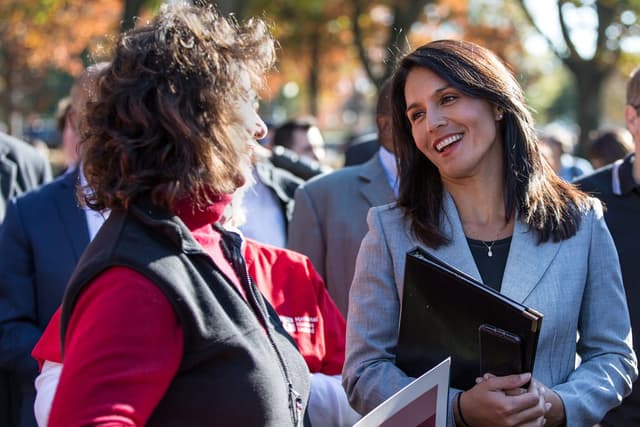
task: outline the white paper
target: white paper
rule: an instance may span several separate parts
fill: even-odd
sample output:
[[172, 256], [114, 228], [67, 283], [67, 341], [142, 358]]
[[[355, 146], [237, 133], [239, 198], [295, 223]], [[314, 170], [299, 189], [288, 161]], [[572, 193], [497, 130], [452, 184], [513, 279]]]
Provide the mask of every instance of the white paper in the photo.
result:
[[[409, 384], [385, 401], [356, 423], [353, 427], [408, 427], [425, 426], [446, 427], [450, 370], [451, 359], [448, 358]], [[435, 414], [435, 422], [431, 419]]]

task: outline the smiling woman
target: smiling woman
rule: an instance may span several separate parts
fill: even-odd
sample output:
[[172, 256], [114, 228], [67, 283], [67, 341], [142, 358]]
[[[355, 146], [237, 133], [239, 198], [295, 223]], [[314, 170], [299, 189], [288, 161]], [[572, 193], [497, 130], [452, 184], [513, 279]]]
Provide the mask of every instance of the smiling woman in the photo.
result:
[[[559, 179], [541, 156], [533, 122], [521, 89], [508, 69], [492, 51], [466, 41], [440, 40], [424, 45], [401, 59], [392, 83], [393, 134], [400, 182], [398, 203], [370, 209], [368, 219], [369, 231], [362, 242], [350, 293], [347, 332], [347, 355], [342, 378], [353, 407], [365, 414], [412, 380], [395, 364], [406, 252], [418, 247], [502, 293], [544, 314], [533, 373], [497, 377], [488, 372], [469, 390], [450, 390], [449, 425], [497, 426], [516, 425], [594, 425], [630, 391], [630, 385], [637, 376], [636, 357], [630, 345], [630, 324], [617, 255], [603, 217], [600, 203]], [[575, 354], [579, 355], [583, 364], [575, 368]]]
[[[412, 136], [418, 149], [439, 169], [443, 180], [453, 180], [470, 177], [477, 173], [478, 166], [483, 166], [490, 173], [494, 175], [494, 180], [499, 181], [502, 175], [502, 143], [496, 119], [501, 116], [501, 109], [480, 98], [468, 96], [428, 69], [424, 68], [417, 68], [410, 71], [407, 77], [405, 89], [405, 96], [407, 104], [407, 117], [410, 123]], [[479, 161], [484, 157], [486, 161]]]

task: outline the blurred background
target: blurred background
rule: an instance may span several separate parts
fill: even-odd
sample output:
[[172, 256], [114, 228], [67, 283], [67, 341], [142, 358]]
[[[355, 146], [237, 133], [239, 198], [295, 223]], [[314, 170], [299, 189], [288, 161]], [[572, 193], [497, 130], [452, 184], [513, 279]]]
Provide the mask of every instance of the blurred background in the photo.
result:
[[[586, 150], [589, 132], [602, 127], [623, 125], [624, 83], [629, 72], [640, 63], [640, 0], [380, 0], [222, 0], [215, 3], [223, 13], [235, 15], [239, 20], [256, 15], [268, 19], [279, 42], [277, 69], [270, 75], [268, 91], [261, 95], [261, 111], [265, 120], [275, 126], [292, 116], [309, 115], [315, 117], [327, 144], [331, 166], [339, 168], [344, 146], [356, 136], [374, 130], [373, 111], [378, 87], [392, 73], [396, 57], [434, 38], [464, 38], [491, 48], [509, 63], [525, 91], [538, 125], [554, 123], [567, 128], [576, 136], [575, 152], [582, 155]], [[46, 151], [55, 168], [60, 142], [55, 116], [59, 101], [67, 95], [74, 78], [86, 65], [106, 59], [118, 33], [150, 18], [163, 2], [159, 0], [0, 0], [0, 129], [29, 141]]]

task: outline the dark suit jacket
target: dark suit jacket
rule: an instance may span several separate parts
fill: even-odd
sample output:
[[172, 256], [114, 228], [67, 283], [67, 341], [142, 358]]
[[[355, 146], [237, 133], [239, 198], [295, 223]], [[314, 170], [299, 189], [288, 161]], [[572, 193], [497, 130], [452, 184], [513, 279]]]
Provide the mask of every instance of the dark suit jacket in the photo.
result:
[[37, 373], [37, 365], [30, 355], [31, 350], [40, 337], [50, 318], [61, 302], [67, 282], [81, 254], [89, 242], [89, 235], [86, 217], [75, 197], [75, 188], [78, 172], [71, 172], [50, 183], [10, 201], [8, 205], [5, 221], [0, 228], [0, 324], [0, 366], [16, 375], [22, 390], [22, 426], [36, 425], [33, 413], [33, 401], [34, 397], [33, 380]]
[[345, 151], [345, 156], [344, 167], [351, 166], [365, 163], [369, 160], [376, 154], [380, 147], [378, 139], [377, 133], [371, 133], [362, 135], [349, 142], [348, 146]]
[[[0, 132], [0, 224], [3, 221], [7, 203], [9, 199], [51, 180], [51, 168], [49, 162], [32, 147], [26, 143], [4, 133]], [[19, 425], [19, 415], [15, 409], [15, 393], [11, 393], [17, 386], [12, 376], [0, 367], [0, 426], [11, 427]]]
[[291, 218], [293, 211], [294, 195], [296, 190], [304, 181], [287, 170], [277, 167], [269, 161], [261, 161], [256, 164], [256, 172], [260, 181], [274, 192], [280, 201], [283, 212], [287, 223]]

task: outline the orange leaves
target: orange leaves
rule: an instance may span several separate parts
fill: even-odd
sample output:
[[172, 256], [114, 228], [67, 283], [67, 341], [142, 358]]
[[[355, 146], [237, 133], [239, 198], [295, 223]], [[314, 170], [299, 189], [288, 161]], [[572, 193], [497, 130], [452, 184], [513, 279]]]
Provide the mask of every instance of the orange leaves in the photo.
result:
[[119, 0], [4, 0], [0, 6], [0, 14], [3, 18], [3, 22], [0, 26], [0, 44], [10, 52], [10, 57], [19, 64], [33, 70], [55, 67], [76, 75], [82, 70], [81, 54], [87, 49], [91, 54], [99, 43], [117, 30], [123, 3]]

